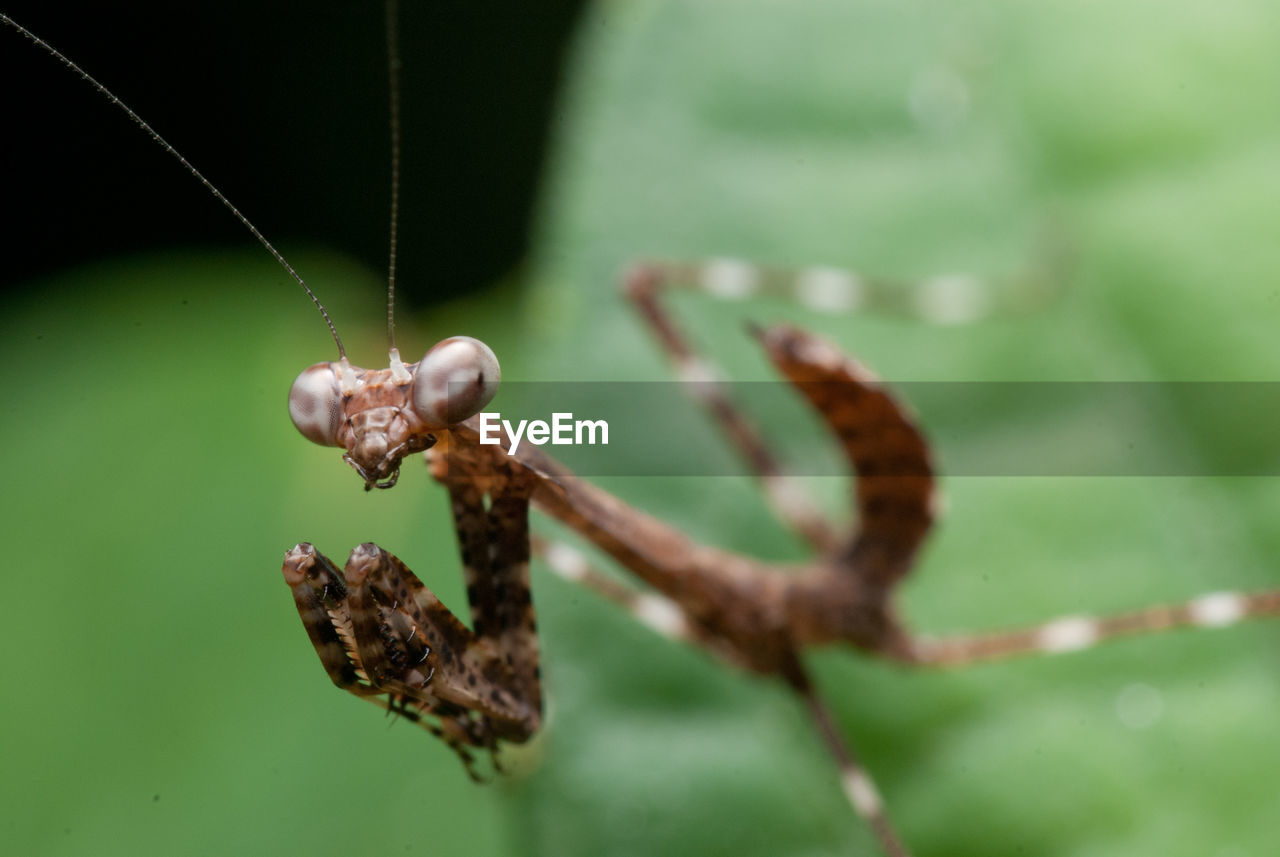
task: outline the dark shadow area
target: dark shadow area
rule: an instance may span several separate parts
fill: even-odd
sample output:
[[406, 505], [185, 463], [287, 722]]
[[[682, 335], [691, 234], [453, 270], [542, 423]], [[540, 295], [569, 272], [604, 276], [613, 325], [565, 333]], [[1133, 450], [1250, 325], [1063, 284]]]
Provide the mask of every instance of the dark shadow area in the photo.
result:
[[[6, 13], [41, 36], [111, 88], [202, 171], [277, 245], [329, 246], [382, 271], [386, 265], [388, 179], [387, 94], [382, 7], [377, 3], [324, 0], [307, 4], [207, 3], [53, 4], [16, 0], [4, 4]], [[523, 260], [563, 59], [582, 0], [550, 0], [531, 5], [489, 2], [405, 3], [402, 13], [404, 151], [400, 279], [406, 302], [420, 304], [471, 291], [503, 275]], [[5, 81], [0, 159], [3, 176], [4, 284], [7, 289], [40, 273], [97, 257], [160, 247], [244, 245], [246, 230], [104, 98], [6, 26], [0, 28], [0, 78]]]

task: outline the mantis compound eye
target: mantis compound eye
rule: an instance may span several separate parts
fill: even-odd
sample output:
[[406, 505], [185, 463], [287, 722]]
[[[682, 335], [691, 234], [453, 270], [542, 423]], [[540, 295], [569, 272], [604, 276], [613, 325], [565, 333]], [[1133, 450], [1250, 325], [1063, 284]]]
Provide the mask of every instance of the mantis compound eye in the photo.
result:
[[293, 424], [304, 437], [317, 444], [327, 446], [341, 446], [336, 439], [342, 418], [342, 401], [336, 372], [331, 363], [319, 363], [306, 368], [295, 380], [289, 393], [289, 411]]
[[458, 423], [477, 413], [492, 400], [500, 385], [500, 368], [494, 352], [481, 341], [464, 335], [443, 340], [431, 348], [419, 363], [415, 373], [412, 392], [412, 407], [416, 414], [428, 424], [441, 427]]

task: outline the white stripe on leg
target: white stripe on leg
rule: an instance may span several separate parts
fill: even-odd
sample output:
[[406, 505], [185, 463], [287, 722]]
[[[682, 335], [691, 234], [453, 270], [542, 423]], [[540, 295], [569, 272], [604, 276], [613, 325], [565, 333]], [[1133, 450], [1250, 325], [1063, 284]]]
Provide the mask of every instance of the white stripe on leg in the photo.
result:
[[1241, 594], [1232, 592], [1216, 592], [1200, 596], [1187, 603], [1191, 624], [1202, 627], [1221, 627], [1235, 623], [1245, 617], [1247, 604], [1245, 598]]
[[844, 767], [841, 772], [841, 778], [843, 789], [850, 803], [860, 815], [868, 818], [879, 817], [883, 811], [883, 802], [874, 783], [859, 767]]
[[707, 261], [700, 269], [699, 284], [704, 290], [715, 296], [726, 299], [743, 299], [755, 293], [759, 287], [760, 275], [755, 267], [741, 260], [725, 258]]
[[1082, 616], [1068, 616], [1045, 624], [1036, 632], [1036, 645], [1042, 651], [1055, 654], [1081, 650], [1095, 644], [1100, 638], [1098, 622], [1094, 619]]
[[816, 267], [802, 270], [797, 276], [794, 285], [796, 300], [805, 307], [819, 311], [837, 313], [854, 311], [863, 304], [865, 297], [865, 284], [855, 274], [837, 268]]
[[536, 537], [531, 542], [534, 551], [556, 575], [569, 582], [584, 586], [633, 614], [639, 622], [660, 634], [673, 640], [686, 641], [692, 639], [690, 623], [685, 613], [675, 602], [663, 595], [651, 592], [638, 592], [593, 568], [585, 555], [575, 547], [561, 542], [548, 542]]

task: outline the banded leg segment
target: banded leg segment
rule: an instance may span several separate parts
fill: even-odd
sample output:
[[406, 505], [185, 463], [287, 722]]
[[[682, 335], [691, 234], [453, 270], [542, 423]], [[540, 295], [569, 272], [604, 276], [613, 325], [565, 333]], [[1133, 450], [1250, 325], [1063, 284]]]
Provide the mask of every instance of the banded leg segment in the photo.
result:
[[686, 280], [693, 267], [667, 264], [642, 264], [627, 272], [623, 287], [624, 294], [635, 306], [674, 365], [675, 371], [697, 403], [706, 410], [718, 424], [721, 432], [760, 481], [774, 515], [821, 553], [835, 549], [840, 540], [825, 517], [793, 478], [787, 475], [753, 424], [727, 396], [722, 385], [723, 374], [711, 363], [697, 353], [661, 302], [661, 295], [672, 283]]
[[472, 630], [482, 636], [499, 627], [498, 610], [492, 578], [488, 518], [484, 503], [484, 495], [475, 480], [461, 479], [447, 482], [467, 594], [472, 620]]
[[301, 620], [326, 672], [335, 685], [356, 695], [366, 698], [381, 695], [381, 691], [371, 685], [360, 658], [354, 636], [347, 600], [348, 592], [342, 571], [309, 543], [302, 543], [287, 551], [282, 571], [293, 595]]
[[507, 492], [491, 497], [488, 519], [490, 539], [493, 546], [492, 565], [494, 595], [498, 605], [497, 626], [490, 634], [503, 664], [509, 670], [513, 689], [530, 709], [535, 730], [542, 714], [540, 649], [532, 597], [530, 568], [529, 495], [522, 492]]
[[931, 458], [927, 443], [906, 410], [884, 388], [875, 375], [826, 342], [790, 325], [777, 325], [756, 333], [772, 362], [809, 402], [835, 437], [856, 476], [855, 503], [860, 523], [854, 536], [842, 545], [835, 562], [863, 581], [886, 590], [910, 571], [916, 554], [932, 524], [937, 503]]
[[[539, 647], [531, 596], [528, 488], [523, 480], [508, 479], [481, 480], [467, 476], [439, 476], [449, 489], [476, 638], [482, 641], [485, 673], [492, 685], [507, 688], [522, 702], [531, 732], [536, 729], [541, 715], [541, 693]], [[486, 509], [483, 486], [488, 489], [489, 503]]]
[[883, 798], [870, 773], [859, 761], [848, 741], [843, 737], [828, 709], [822, 701], [799, 660], [794, 659], [782, 676], [804, 702], [809, 715], [837, 765], [843, 792], [851, 807], [870, 827], [887, 857], [910, 857], [909, 851], [890, 820]]
[[1280, 615], [1280, 588], [1256, 593], [1221, 592], [1205, 594], [1179, 604], [1159, 606], [1105, 616], [1065, 616], [1028, 628], [977, 634], [940, 637], [918, 637], [913, 640], [915, 662], [925, 666], [956, 667], [978, 662], [1029, 655], [1075, 652], [1118, 638], [1185, 628], [1207, 628], [1226, 627], [1251, 618]]
[[551, 571], [566, 581], [583, 586], [632, 614], [641, 623], [663, 636], [675, 641], [695, 641], [697, 636], [689, 618], [677, 603], [664, 595], [651, 592], [641, 592], [615, 580], [594, 567], [582, 552], [567, 543], [547, 540], [534, 536], [531, 543], [534, 554], [544, 561]]
[[980, 276], [971, 273], [947, 272], [916, 279], [884, 277], [832, 266], [789, 268], [757, 264], [738, 258], [719, 258], [693, 262], [665, 260], [645, 262], [644, 267], [653, 270], [665, 288], [700, 292], [720, 299], [739, 300], [765, 296], [783, 299], [818, 312], [836, 315], [861, 312], [911, 317], [936, 324], [960, 324], [999, 314], [1019, 313], [1037, 310], [1061, 293], [1072, 265], [1070, 249], [1060, 232], [1050, 227], [1042, 231], [1021, 268], [1002, 275]]

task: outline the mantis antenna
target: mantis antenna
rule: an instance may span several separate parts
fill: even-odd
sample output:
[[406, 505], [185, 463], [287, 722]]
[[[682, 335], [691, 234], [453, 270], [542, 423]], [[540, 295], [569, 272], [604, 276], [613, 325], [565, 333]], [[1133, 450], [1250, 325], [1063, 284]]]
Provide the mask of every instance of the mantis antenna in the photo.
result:
[[400, 140], [401, 134], [400, 111], [400, 84], [399, 80], [401, 63], [399, 48], [399, 19], [398, 0], [386, 0], [386, 46], [388, 62], [390, 161], [389, 248], [387, 315], [388, 349], [395, 352], [394, 300], [398, 234], [398, 220], [400, 184]]
[[[340, 359], [346, 359], [345, 349], [333, 323], [322, 303], [293, 267], [240, 210], [188, 160], [133, 110], [110, 90], [64, 54], [1, 11], [0, 19], [79, 76], [109, 101], [123, 111], [162, 148], [179, 161], [182, 166], [212, 193], [252, 234], [257, 240], [302, 288], [320, 312], [338, 348]], [[393, 207], [392, 255], [394, 272], [394, 204]]]

